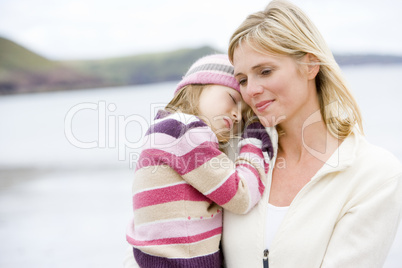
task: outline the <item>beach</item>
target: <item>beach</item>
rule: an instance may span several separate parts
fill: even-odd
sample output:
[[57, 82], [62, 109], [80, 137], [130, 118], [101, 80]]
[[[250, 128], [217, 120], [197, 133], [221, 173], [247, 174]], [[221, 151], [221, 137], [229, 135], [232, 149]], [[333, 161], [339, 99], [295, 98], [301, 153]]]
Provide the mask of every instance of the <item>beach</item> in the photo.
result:
[[0, 172], [2, 184], [0, 188], [0, 236], [3, 242], [0, 246], [0, 267], [104, 267], [121, 267], [123, 253], [126, 247], [125, 238], [125, 229], [130, 216], [131, 172], [118, 169], [101, 169], [97, 171], [89, 170], [28, 170]]
[[[19, 95], [0, 97], [0, 211], [0, 267], [14, 268], [27, 267], [41, 268], [52, 267], [121, 267], [126, 245], [125, 230], [132, 213], [131, 204], [131, 186], [142, 135], [157, 110], [165, 105], [172, 96], [175, 82], [152, 85]], [[390, 66], [361, 66], [344, 68], [344, 72], [362, 110], [366, 136], [369, 141], [390, 151], [402, 162], [402, 119], [401, 115], [402, 82], [399, 77], [402, 72], [402, 65]], [[402, 264], [402, 229], [401, 224], [384, 268], [399, 268]]]

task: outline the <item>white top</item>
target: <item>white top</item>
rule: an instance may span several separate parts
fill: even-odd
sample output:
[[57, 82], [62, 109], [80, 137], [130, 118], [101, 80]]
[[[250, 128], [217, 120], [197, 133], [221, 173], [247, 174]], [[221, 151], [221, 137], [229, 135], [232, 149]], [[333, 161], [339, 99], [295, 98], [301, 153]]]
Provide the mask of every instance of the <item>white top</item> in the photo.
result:
[[271, 244], [275, 235], [289, 208], [288, 206], [286, 207], [277, 207], [273, 205], [268, 203], [267, 211], [266, 216], [266, 225], [265, 230], [266, 228], [265, 241], [265, 245], [267, 249], [270, 249]]

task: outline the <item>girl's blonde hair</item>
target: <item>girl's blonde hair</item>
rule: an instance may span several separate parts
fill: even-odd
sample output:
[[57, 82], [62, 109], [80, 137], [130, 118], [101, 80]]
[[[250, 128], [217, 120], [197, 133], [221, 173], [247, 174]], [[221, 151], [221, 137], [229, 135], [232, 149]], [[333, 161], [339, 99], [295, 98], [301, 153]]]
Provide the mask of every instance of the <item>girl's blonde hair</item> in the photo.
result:
[[181, 112], [198, 116], [199, 114], [199, 102], [201, 94], [204, 89], [207, 85], [195, 84], [189, 84], [180, 89], [180, 90], [166, 106], [165, 109], [168, 111], [173, 113], [179, 111]]
[[233, 34], [230, 40], [228, 51], [229, 58], [233, 63], [233, 57], [235, 49], [245, 43], [257, 51], [264, 54], [275, 54], [291, 56], [298, 62], [308, 53], [313, 55], [318, 59], [320, 67], [319, 72], [315, 78], [319, 100], [321, 116], [326, 124], [330, 133], [335, 137], [343, 140], [353, 132], [354, 127], [363, 134], [363, 130], [361, 113], [356, 101], [347, 87], [339, 67], [326, 43], [318, 30], [303, 11], [296, 6], [286, 1], [280, 0], [275, 0], [270, 2], [264, 11], [257, 12], [248, 16]]

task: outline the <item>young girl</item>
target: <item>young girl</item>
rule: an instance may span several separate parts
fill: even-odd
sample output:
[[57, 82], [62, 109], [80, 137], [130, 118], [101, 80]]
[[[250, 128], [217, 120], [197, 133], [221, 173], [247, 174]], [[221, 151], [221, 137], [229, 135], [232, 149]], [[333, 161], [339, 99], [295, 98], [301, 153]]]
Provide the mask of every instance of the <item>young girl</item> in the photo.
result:
[[247, 110], [239, 92], [239, 86], [233, 75], [233, 68], [226, 55], [211, 55], [200, 59], [193, 64], [177, 87], [174, 97], [164, 110], [158, 112], [154, 122], [145, 135], [146, 142], [137, 163], [133, 188], [133, 206], [134, 216], [127, 231], [127, 240], [133, 248], [131, 255], [140, 267], [221, 267], [220, 243], [222, 230], [222, 208], [241, 214], [247, 213], [260, 199], [265, 187], [269, 158], [273, 152], [270, 139], [264, 128], [258, 121], [246, 126], [239, 144], [239, 156], [234, 164], [219, 148], [219, 143], [226, 143], [238, 130], [242, 125], [242, 116]]

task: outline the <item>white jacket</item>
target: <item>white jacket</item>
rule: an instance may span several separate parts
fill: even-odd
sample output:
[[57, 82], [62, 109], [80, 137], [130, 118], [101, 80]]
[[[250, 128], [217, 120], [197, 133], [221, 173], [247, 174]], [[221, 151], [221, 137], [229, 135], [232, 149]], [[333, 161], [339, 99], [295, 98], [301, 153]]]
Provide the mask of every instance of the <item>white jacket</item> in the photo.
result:
[[[311, 180], [295, 197], [271, 245], [268, 256], [270, 268], [301, 268], [328, 267], [357, 268], [382, 267], [397, 230], [402, 206], [402, 165], [394, 156], [385, 150], [369, 144], [363, 136], [356, 134], [347, 138]], [[272, 175], [272, 169], [268, 175], [269, 183], [260, 202], [246, 215], [237, 215], [224, 211], [223, 241], [223, 251], [227, 268], [262, 267], [265, 247], [264, 229]], [[272, 141], [277, 143], [276, 132]], [[269, 165], [274, 166], [275, 157]]]

